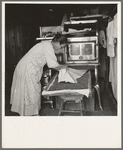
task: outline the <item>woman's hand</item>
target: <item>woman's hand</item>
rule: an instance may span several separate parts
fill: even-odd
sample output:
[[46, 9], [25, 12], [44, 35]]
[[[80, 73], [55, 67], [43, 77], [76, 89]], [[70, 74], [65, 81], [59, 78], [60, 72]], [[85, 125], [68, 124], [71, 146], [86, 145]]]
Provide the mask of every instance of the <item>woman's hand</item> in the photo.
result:
[[66, 69], [67, 71], [68, 67], [67, 65], [60, 65], [54, 68], [54, 69], [58, 70], [62, 69]]
[[62, 65], [62, 68], [60, 69], [66, 69], [67, 71], [68, 67], [67, 65]]

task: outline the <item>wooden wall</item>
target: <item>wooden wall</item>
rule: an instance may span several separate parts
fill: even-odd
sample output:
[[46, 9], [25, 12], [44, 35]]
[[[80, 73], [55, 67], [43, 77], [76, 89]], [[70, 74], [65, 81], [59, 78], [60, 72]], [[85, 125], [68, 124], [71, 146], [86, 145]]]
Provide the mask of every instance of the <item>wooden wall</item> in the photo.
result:
[[10, 24], [6, 26], [5, 33], [5, 50], [6, 62], [9, 66], [13, 68], [14, 67], [15, 67], [17, 63], [22, 57], [32, 46], [33, 44], [34, 46], [35, 40], [35, 36], [31, 31], [35, 30], [34, 29], [34, 27], [28, 27], [14, 24]]
[[[6, 96], [10, 97], [9, 96], [10, 94], [10, 90], [12, 82], [13, 73], [16, 66], [19, 61], [24, 55], [36, 42], [36, 40], [35, 40], [37, 36], [36, 34], [37, 28], [33, 26], [22, 25], [15, 23], [11, 23], [10, 21], [10, 23], [6, 25], [5, 30], [5, 80], [6, 92]], [[6, 103], [9, 103], [9, 99], [7, 99]]]

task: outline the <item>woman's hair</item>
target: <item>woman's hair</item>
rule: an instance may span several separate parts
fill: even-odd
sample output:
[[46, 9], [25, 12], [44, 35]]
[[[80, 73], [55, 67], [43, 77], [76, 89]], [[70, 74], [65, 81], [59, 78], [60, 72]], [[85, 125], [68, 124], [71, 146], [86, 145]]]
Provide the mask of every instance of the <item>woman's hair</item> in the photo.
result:
[[67, 41], [67, 40], [66, 36], [59, 33], [58, 32], [52, 40], [54, 42], [60, 42], [60, 44], [66, 43]]

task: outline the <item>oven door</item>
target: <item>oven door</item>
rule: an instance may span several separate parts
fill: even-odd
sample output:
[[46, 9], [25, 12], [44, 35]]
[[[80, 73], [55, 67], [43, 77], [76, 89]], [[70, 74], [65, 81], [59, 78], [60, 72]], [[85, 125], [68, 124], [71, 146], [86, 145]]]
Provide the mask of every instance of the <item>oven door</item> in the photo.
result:
[[96, 57], [96, 49], [95, 51], [96, 47], [95, 48], [96, 43], [94, 42], [82, 42], [80, 43], [71, 43], [69, 44], [67, 49], [66, 50], [66, 54], [65, 52], [66, 56], [65, 54], [66, 59], [66, 63], [90, 63], [91, 61], [95, 61]]
[[80, 54], [79, 60], [83, 61], [87, 60], [88, 61], [92, 61], [96, 59], [95, 50], [95, 43], [93, 42], [86, 42], [88, 43], [82, 43], [81, 46], [80, 50], [81, 48], [80, 52], [81, 50], [81, 56]]

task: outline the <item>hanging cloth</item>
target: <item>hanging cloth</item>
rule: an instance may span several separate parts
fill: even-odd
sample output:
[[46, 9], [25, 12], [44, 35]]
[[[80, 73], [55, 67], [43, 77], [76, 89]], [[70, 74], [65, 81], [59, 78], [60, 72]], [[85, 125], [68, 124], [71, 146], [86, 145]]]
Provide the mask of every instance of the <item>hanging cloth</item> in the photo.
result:
[[107, 32], [107, 56], [112, 57], [116, 56], [115, 55], [114, 49], [114, 45], [113, 32], [114, 28], [113, 27], [113, 21], [112, 21], [108, 23]]
[[106, 39], [104, 30], [100, 30], [99, 33], [99, 42], [102, 47], [105, 48], [107, 47]]
[[[114, 19], [110, 22], [109, 22], [107, 30], [108, 31], [107, 34], [107, 54], [110, 58], [110, 63], [109, 78], [109, 82], [111, 82], [111, 83], [113, 94], [116, 100], [117, 100], [117, 43], [114, 42], [116, 42], [115, 40], [117, 37], [117, 13], [114, 17]], [[109, 33], [110, 31], [110, 35]]]
[[116, 56], [115, 55], [115, 48], [114, 50], [115, 44], [115, 39], [117, 36], [117, 13], [114, 17], [114, 19], [108, 23], [107, 30], [107, 56], [112, 57]]

